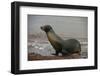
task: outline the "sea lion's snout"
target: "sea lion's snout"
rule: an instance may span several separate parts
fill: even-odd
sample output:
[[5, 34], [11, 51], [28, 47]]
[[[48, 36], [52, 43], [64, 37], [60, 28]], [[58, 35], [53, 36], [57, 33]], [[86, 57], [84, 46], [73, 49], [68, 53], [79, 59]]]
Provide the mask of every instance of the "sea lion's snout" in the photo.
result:
[[43, 26], [39, 27], [43, 30], [44, 30]]

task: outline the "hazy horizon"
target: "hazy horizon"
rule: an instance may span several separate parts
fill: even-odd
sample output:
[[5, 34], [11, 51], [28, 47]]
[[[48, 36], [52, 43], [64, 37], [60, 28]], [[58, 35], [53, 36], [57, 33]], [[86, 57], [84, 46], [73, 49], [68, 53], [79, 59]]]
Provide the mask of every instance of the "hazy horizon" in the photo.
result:
[[40, 29], [40, 26], [47, 25], [45, 24], [50, 25], [51, 25], [55, 32], [60, 35], [60, 34], [65, 35], [69, 37], [74, 37], [87, 38], [87, 33], [88, 29], [87, 31], [88, 27], [88, 18], [86, 17], [79, 17], [65, 16], [55, 16], [41, 15], [28, 15], [28, 34], [33, 34], [42, 33], [46, 34]]

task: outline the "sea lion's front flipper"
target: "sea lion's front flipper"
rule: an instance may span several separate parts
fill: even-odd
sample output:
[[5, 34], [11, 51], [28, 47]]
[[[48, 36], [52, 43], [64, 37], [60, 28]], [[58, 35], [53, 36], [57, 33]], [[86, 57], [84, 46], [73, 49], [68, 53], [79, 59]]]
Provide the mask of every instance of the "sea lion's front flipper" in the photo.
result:
[[59, 54], [59, 52], [57, 51], [54, 53], [51, 54], [54, 55], [58, 56]]

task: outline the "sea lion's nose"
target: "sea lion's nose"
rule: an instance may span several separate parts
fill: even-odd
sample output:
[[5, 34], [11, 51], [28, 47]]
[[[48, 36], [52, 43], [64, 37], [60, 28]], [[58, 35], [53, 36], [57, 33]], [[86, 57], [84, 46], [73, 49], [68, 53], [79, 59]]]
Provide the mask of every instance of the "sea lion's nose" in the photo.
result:
[[43, 29], [42, 25], [40, 28]]
[[43, 30], [43, 26], [39, 27]]

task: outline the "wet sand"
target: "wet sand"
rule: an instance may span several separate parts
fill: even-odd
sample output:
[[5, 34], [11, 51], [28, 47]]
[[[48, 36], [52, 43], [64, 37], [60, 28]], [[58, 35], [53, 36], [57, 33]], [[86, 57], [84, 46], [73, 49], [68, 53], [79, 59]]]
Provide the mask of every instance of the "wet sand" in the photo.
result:
[[29, 53], [28, 55], [28, 59], [29, 61], [38, 60], [51, 60], [64, 59], [80, 59], [81, 58], [80, 55], [76, 54], [69, 55], [63, 56], [42, 56], [39, 54]]

